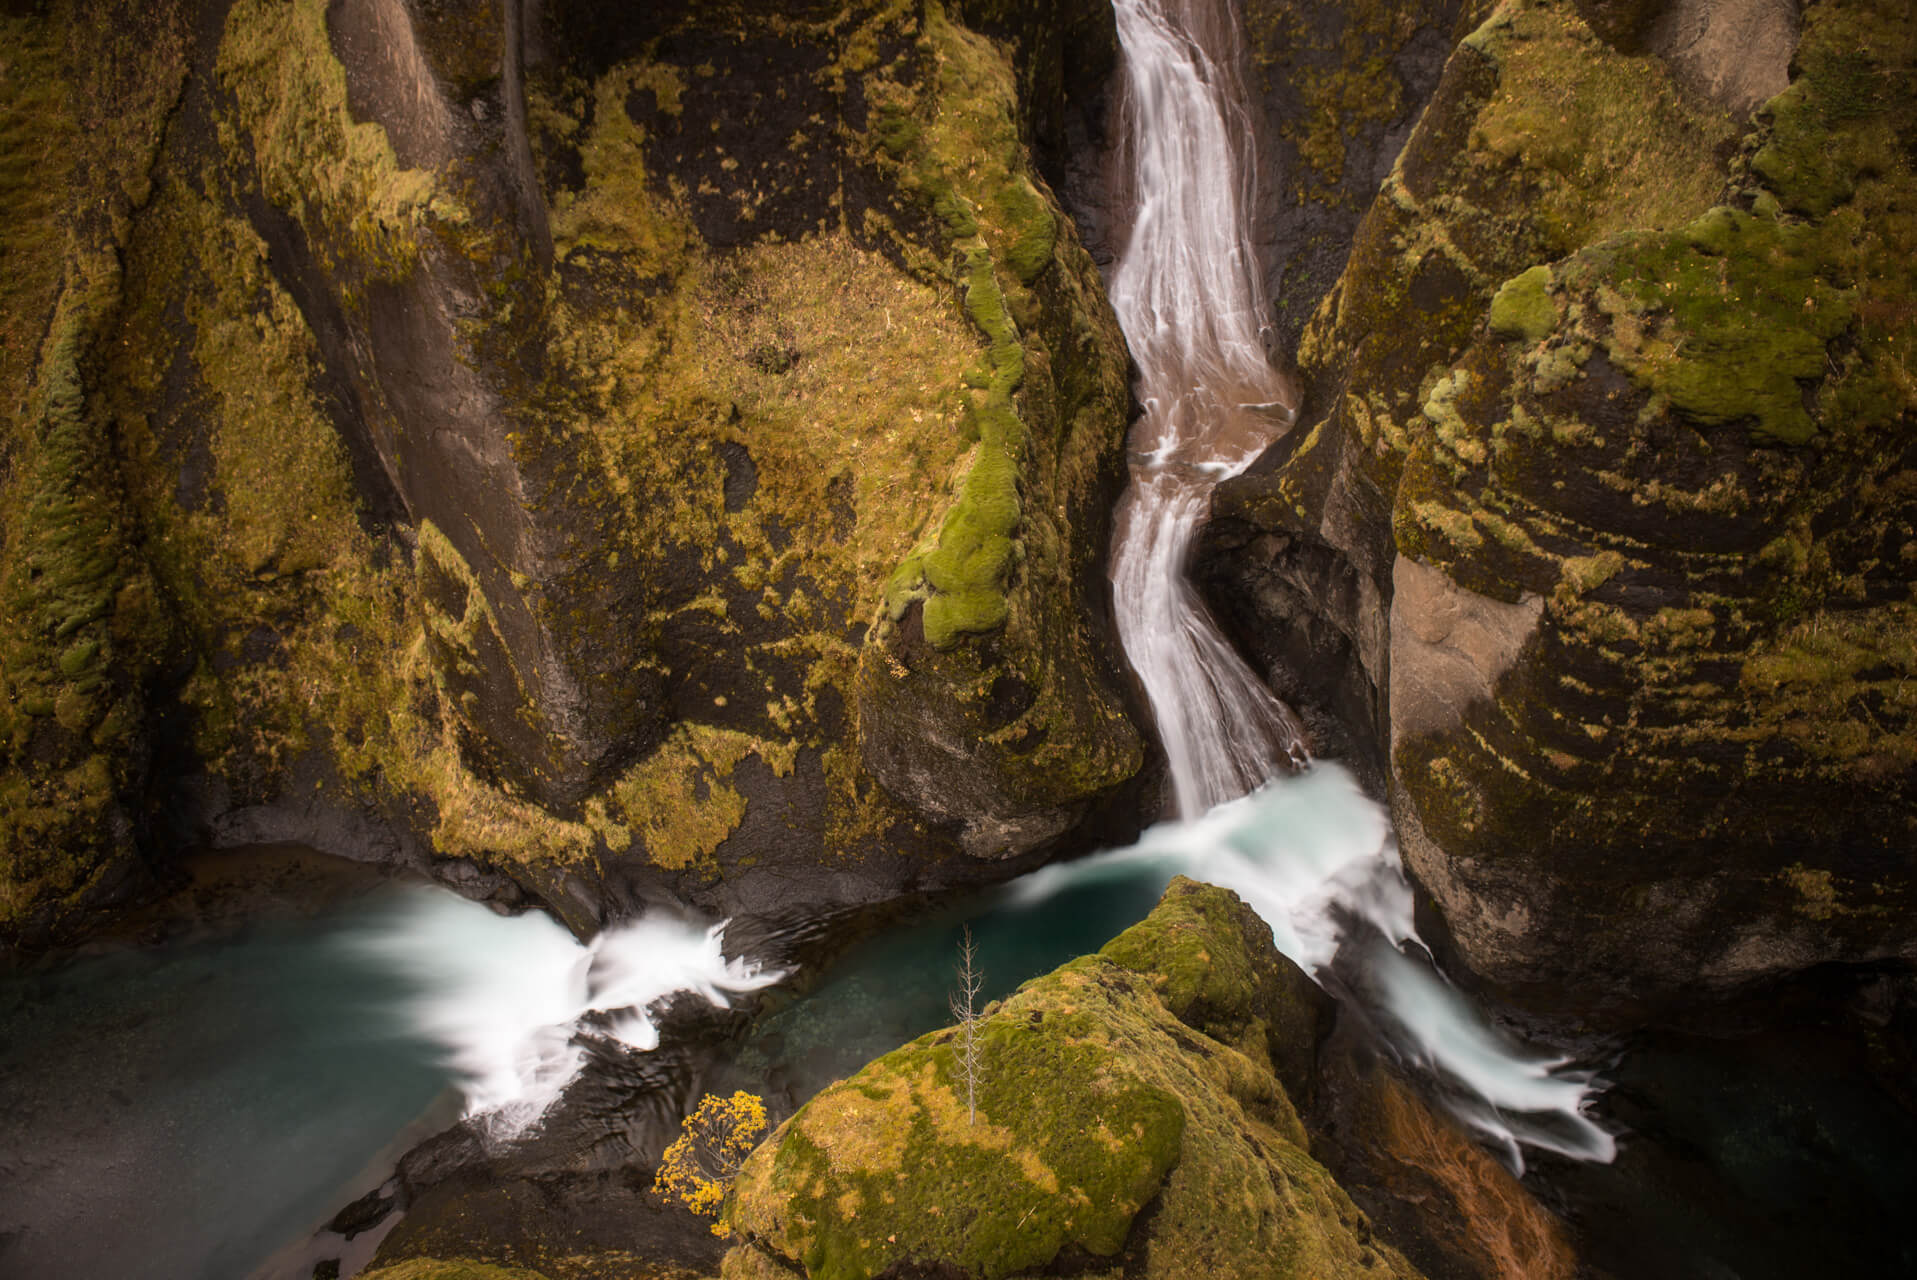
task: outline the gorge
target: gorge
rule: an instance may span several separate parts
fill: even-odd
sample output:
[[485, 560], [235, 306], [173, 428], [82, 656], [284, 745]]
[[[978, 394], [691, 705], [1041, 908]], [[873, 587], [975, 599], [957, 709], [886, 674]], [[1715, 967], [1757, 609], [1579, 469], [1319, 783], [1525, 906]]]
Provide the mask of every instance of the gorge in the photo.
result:
[[[4, 613], [5, 1080], [20, 1097], [0, 1171], [0, 1271], [379, 1275], [1776, 1275], [1911, 1265], [1892, 1224], [1914, 1137], [1908, 742], [1912, 269], [1917, 25], [1876, 0], [1098, 3], [603, 4], [490, 0], [64, 1], [7, 8]], [[777, 1122], [724, 1204], [731, 1248], [650, 1186], [657, 1155], [703, 1090], [763, 1094]], [[988, 1077], [978, 1118], [953, 1127], [947, 971], [959, 920], [984, 940]], [[309, 1095], [328, 1121], [211, 1216], [143, 1186], [214, 1187], [239, 1148], [150, 1138], [219, 1127], [271, 1136]], [[315, 994], [312, 1015], [263, 1016], [251, 971]], [[285, 841], [352, 859], [359, 870], [285, 873]], [[226, 1042], [244, 1086], [168, 1045]], [[313, 1055], [346, 1073], [319, 1101]]]

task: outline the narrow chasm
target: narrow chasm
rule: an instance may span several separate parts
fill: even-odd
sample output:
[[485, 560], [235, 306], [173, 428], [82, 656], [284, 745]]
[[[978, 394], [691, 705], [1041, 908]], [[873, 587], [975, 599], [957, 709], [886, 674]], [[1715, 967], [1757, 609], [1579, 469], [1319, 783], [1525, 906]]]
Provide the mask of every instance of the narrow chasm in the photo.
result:
[[1902, 0], [14, 0], [0, 5], [0, 1086], [0, 1274], [362, 1280], [1184, 1280], [1583, 1280], [1917, 1273], [1901, 1211], [1917, 1148], [1917, 567], [1917, 18]]

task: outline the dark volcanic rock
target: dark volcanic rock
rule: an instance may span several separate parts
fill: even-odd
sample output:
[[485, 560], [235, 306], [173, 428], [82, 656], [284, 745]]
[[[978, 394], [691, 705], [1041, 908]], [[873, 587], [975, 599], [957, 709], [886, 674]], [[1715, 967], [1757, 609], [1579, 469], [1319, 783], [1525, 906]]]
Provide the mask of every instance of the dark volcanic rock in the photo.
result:
[[[904, 892], [994, 877], [1078, 841], [1144, 759], [1115, 677], [1100, 565], [1130, 407], [1123, 346], [1093, 267], [1042, 177], [1095, 110], [1115, 52], [1105, 5], [962, 6], [956, 20], [920, 5], [525, 5], [516, 0], [253, 0], [158, 7], [129, 26], [111, 4], [74, 0], [17, 20], [22, 72], [46, 90], [19, 128], [38, 153], [73, 165], [71, 200], [7, 206], [23, 264], [6, 298], [8, 413], [18, 401], [7, 503], [6, 934], [36, 941], [75, 934], [180, 844], [301, 839], [338, 853], [407, 862], [498, 903], [542, 902], [580, 931], [658, 900], [761, 912], [768, 935]], [[135, 58], [100, 33], [125, 29], [152, 37]], [[93, 255], [60, 276], [68, 227]]]
[[1360, 226], [1343, 274], [1305, 329], [1299, 360], [1309, 390], [1301, 428], [1248, 475], [1221, 487], [1201, 573], [1213, 601], [1298, 701], [1374, 733], [1410, 869], [1431, 893], [1464, 965], [1516, 998], [1597, 1018], [1628, 1018], [1815, 963], [1912, 956], [1913, 718], [1901, 681], [1911, 674], [1909, 436], [1917, 403], [1895, 353], [1912, 339], [1911, 227], [1899, 211], [1913, 192], [1910, 97], [1881, 88], [1912, 66], [1917, 32], [1900, 6], [1832, 2], [1809, 12], [1786, 91], [1745, 124], [1750, 93], [1782, 85], [1790, 41], [1774, 32], [1746, 51], [1706, 37], [1739, 6], [1691, 7], [1693, 41], [1671, 44], [1666, 18], [1602, 5], [1604, 41], [1569, 2], [1502, 6], [1454, 52], [1425, 114]]

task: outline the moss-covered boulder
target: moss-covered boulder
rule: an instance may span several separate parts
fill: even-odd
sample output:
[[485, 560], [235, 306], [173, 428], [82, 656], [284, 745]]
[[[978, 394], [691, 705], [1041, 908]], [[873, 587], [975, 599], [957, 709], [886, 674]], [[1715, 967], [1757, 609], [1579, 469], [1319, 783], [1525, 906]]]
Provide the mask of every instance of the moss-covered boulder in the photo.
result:
[[1309, 980], [1279, 960], [1261, 923], [1228, 892], [1180, 880], [1154, 915], [1094, 956], [1074, 961], [988, 1009], [978, 1024], [976, 1114], [969, 1113], [958, 1028], [934, 1033], [882, 1058], [812, 1099], [753, 1154], [728, 1201], [727, 1220], [742, 1242], [728, 1258], [726, 1275], [772, 1274], [796, 1267], [813, 1277], [870, 1277], [894, 1267], [993, 1278], [1067, 1263], [1092, 1274], [1338, 1277], [1417, 1274], [1391, 1249], [1373, 1240], [1365, 1219], [1308, 1151], [1304, 1127], [1267, 1054], [1270, 1035], [1307, 1035], [1301, 1053], [1315, 1052]]
[[1913, 955], [1909, 848], [1913, 832], [1909, 619], [1914, 523], [1907, 449], [1917, 403], [1901, 352], [1912, 339], [1912, 97], [1890, 89], [1917, 65], [1917, 30], [1901, 5], [1835, 0], [1808, 9], [1785, 91], [1747, 120], [1749, 85], [1783, 81], [1788, 42], [1764, 45], [1773, 66], [1719, 82], [1699, 63], [1660, 57], [1655, 15], [1612, 16], [1640, 38], [1606, 42], [1568, 2], [1503, 3], [1452, 55], [1439, 90], [1360, 228], [1345, 274], [1308, 326], [1299, 358], [1309, 383], [1305, 426], [1255, 473], [1221, 490], [1210, 560], [1213, 599], [1255, 643], [1303, 616], [1323, 680], [1278, 642], [1262, 646], [1287, 683], [1370, 724], [1412, 872], [1432, 891], [1466, 963], [1513, 994], [1625, 1012], [1818, 963]]
[[1033, 157], [1111, 69], [1111, 14], [1088, 0], [1012, 10], [919, 3], [576, 5], [280, 0], [152, 7], [125, 23], [105, 0], [61, 0], [9, 23], [7, 151], [7, 281], [6, 714], [6, 933], [40, 940], [72, 932], [179, 843], [299, 840], [344, 853], [409, 861], [501, 902], [544, 901], [582, 930], [649, 897], [772, 913], [998, 873], [959, 856], [1035, 856], [1053, 847], [1140, 767], [1143, 747], [1120, 702], [1096, 587], [1129, 407], [1124, 350], [1094, 270]]
[[521, 1268], [500, 1266], [467, 1260], [415, 1259], [357, 1273], [365, 1280], [547, 1280], [543, 1273]]

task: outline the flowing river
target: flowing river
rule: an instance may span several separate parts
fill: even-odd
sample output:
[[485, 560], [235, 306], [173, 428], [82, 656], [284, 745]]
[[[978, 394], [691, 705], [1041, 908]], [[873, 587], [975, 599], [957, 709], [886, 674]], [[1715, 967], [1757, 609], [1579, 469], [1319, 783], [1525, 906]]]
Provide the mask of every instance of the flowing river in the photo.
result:
[[[1722, 1045], [1665, 1044], [1610, 1073], [1630, 1085], [1626, 1114], [1683, 1158], [1640, 1143], [1640, 1164], [1606, 1169], [1618, 1144], [1589, 1114], [1602, 1101], [1589, 1074], [1501, 1035], [1434, 968], [1412, 925], [1412, 901], [1386, 813], [1335, 763], [1311, 762], [1298, 722], [1220, 636], [1183, 572], [1217, 482], [1242, 470], [1291, 425], [1295, 393], [1266, 351], [1266, 304], [1248, 235], [1256, 170], [1233, 13], [1227, 0], [1116, 0], [1124, 74], [1117, 184], [1133, 213], [1108, 285], [1141, 375], [1131, 483], [1118, 514], [1111, 568], [1121, 640], [1147, 695], [1170, 766], [1176, 815], [1128, 848], [1045, 869], [930, 921], [918, 921], [856, 949], [812, 991], [765, 1014], [721, 1074], [780, 1091], [789, 1106], [873, 1056], [945, 1022], [953, 943], [962, 922], [977, 933], [991, 998], [1101, 943], [1146, 912], [1175, 873], [1233, 888], [1267, 920], [1282, 951], [1359, 1004], [1405, 1062], [1421, 1065], [1451, 1109], [1520, 1167], [1530, 1147], [1603, 1176], [1589, 1220], [1618, 1239], [1642, 1241], [1646, 1222], [1675, 1243], [1633, 1264], [1637, 1274], [1801, 1274], [1789, 1241], [1830, 1260], [1863, 1238], [1853, 1222], [1893, 1223], [1897, 1207], [1871, 1189], [1907, 1182], [1917, 1137], [1895, 1106], [1852, 1089], [1817, 1102], [1817, 1121], [1843, 1140], [1765, 1141], [1814, 1087], [1782, 1048], [1772, 1069]], [[784, 975], [724, 952], [723, 924], [649, 918], [581, 945], [543, 915], [503, 918], [440, 889], [375, 892], [330, 915], [161, 948], [122, 951], [0, 981], [7, 1036], [0, 1046], [0, 1273], [245, 1277], [386, 1174], [400, 1148], [463, 1110], [499, 1141], [524, 1132], [585, 1068], [584, 1041], [642, 1054], [659, 1041], [650, 1010], [678, 991], [721, 1005], [778, 982]], [[1777, 1233], [1777, 1218], [1809, 1187], [1837, 1188], [1858, 1213]]]
[[1137, 394], [1144, 411], [1132, 441], [1131, 483], [1118, 512], [1111, 570], [1120, 638], [1146, 693], [1170, 764], [1177, 811], [1186, 824], [1150, 834], [1136, 853], [1182, 857], [1189, 874], [1237, 889], [1272, 925], [1282, 950], [1311, 972], [1339, 963], [1356, 971], [1355, 989], [1372, 995], [1400, 1051], [1437, 1071], [1455, 1113], [1501, 1146], [1520, 1168], [1525, 1143], [1582, 1159], [1611, 1160], [1613, 1137], [1588, 1119], [1590, 1076], [1505, 1041], [1433, 969], [1412, 925], [1412, 899], [1384, 811], [1350, 784], [1318, 789], [1313, 823], [1337, 830], [1332, 842], [1302, 839], [1291, 773], [1308, 762], [1298, 722], [1219, 634], [1184, 573], [1216, 484], [1246, 468], [1292, 422], [1295, 392], [1273, 366], [1266, 347], [1268, 307], [1250, 240], [1257, 134], [1245, 112], [1237, 18], [1225, 0], [1115, 0], [1123, 62], [1117, 188], [1133, 213], [1108, 289], [1139, 370]]

